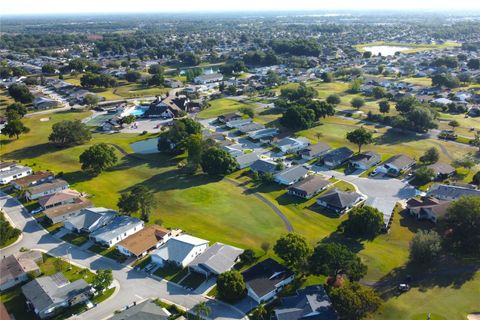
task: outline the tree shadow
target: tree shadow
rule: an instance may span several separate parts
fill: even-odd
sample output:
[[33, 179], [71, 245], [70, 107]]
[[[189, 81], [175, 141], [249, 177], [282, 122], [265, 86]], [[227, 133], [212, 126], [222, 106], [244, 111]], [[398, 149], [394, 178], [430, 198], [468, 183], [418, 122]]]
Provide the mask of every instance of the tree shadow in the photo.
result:
[[319, 243], [325, 244], [328, 243], [335, 243], [342, 244], [346, 246], [352, 251], [356, 253], [357, 253], [364, 249], [364, 245], [361, 241], [361, 240], [348, 237], [339, 229], [341, 228], [337, 228], [337, 230], [333, 232], [328, 236], [320, 240]]
[[284, 111], [279, 108], [269, 108], [257, 113], [260, 115], [279, 115], [283, 113], [283, 112]]
[[286, 192], [276, 198], [278, 204], [283, 205], [288, 205], [292, 204], [295, 205], [299, 205], [303, 204], [309, 200], [307, 199], [306, 199], [291, 195]]
[[321, 214], [329, 218], [334, 219], [340, 218], [340, 216], [335, 211], [331, 210], [319, 205], [316, 202], [307, 208], [310, 210], [316, 213]]
[[1, 156], [5, 159], [23, 159], [34, 158], [39, 157], [45, 154], [55, 152], [61, 149], [55, 146], [50, 143], [45, 143], [41, 144], [35, 145], [12, 151]]
[[417, 233], [420, 230], [428, 230], [434, 228], [435, 226], [433, 223], [427, 220], [419, 220], [409, 214], [407, 210], [402, 210], [399, 214], [400, 218], [399, 222], [401, 227], [406, 228], [413, 233]]
[[393, 128], [390, 128], [382, 135], [376, 138], [374, 142], [377, 145], [391, 145], [401, 143], [405, 143], [413, 141], [418, 141], [419, 139], [418, 135], [414, 133], [408, 132]]

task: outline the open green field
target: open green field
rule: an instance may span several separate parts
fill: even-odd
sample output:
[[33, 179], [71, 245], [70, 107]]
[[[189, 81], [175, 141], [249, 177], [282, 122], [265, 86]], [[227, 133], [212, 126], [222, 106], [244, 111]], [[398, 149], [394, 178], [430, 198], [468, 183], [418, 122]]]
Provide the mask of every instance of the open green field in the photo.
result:
[[218, 99], [209, 101], [210, 107], [206, 108], [196, 115], [200, 119], [204, 119], [217, 117], [220, 115], [229, 113], [236, 112], [243, 107], [250, 107], [255, 108], [255, 106], [251, 104], [245, 103], [231, 99], [225, 98]]
[[364, 47], [379, 46], [395, 46], [408, 47], [409, 49], [401, 52], [404, 53], [414, 53], [423, 51], [440, 50], [460, 46], [460, 44], [453, 42], [446, 42], [442, 44], [425, 44], [407, 43], [395, 42], [377, 41], [370, 43], [360, 44], [353, 46], [360, 52], [365, 52]]

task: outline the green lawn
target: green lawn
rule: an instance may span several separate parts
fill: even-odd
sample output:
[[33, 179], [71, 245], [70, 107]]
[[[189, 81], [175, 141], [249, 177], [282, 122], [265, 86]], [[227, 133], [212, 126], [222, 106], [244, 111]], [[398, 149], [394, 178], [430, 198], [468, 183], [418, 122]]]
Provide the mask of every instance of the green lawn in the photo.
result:
[[74, 233], [69, 233], [65, 235], [61, 238], [61, 239], [68, 242], [73, 244], [77, 246], [81, 246], [82, 245], [88, 241], [88, 236]]
[[134, 84], [127, 83], [120, 86], [113, 88], [112, 93], [118, 96], [126, 98], [133, 98], [149, 96], [163, 95], [167, 93], [171, 89], [162, 87], [143, 87], [142, 85], [133, 83]]
[[244, 103], [232, 99], [224, 98], [209, 101], [210, 107], [203, 110], [196, 116], [201, 119], [209, 118], [213, 118], [218, 116], [224, 114], [235, 112], [237, 112], [240, 108], [245, 107], [249, 107], [256, 108], [253, 104]]
[[99, 245], [97, 244], [93, 244], [88, 250], [104, 256], [108, 258], [112, 259], [120, 263], [124, 262], [127, 258], [126, 256], [122, 254], [114, 247], [107, 248]]
[[86, 282], [91, 283], [95, 274], [87, 269], [83, 269], [78, 267], [74, 265], [71, 265], [65, 260], [44, 254], [44, 261], [39, 266], [43, 276], [49, 276], [54, 274], [58, 272], [62, 272], [67, 279], [71, 282], [75, 281], [79, 279], [83, 278]]
[[195, 289], [203, 283], [206, 279], [204, 275], [195, 272], [191, 272], [180, 284], [185, 287]]
[[162, 267], [157, 269], [154, 273], [155, 275], [164, 279], [178, 283], [188, 274], [188, 269], [186, 268], [183, 269], [179, 267], [174, 264], [166, 264], [166, 265]]

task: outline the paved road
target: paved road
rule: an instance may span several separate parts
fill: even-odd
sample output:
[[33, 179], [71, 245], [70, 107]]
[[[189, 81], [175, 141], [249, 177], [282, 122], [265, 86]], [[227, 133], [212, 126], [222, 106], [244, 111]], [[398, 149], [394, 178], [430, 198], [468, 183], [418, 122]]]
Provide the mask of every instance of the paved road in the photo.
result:
[[31, 217], [23, 206], [15, 199], [4, 193], [0, 192], [0, 207], [4, 210], [16, 227], [22, 230], [24, 239], [12, 246], [1, 250], [1, 255], [7, 255], [17, 252], [22, 247], [44, 251], [51, 255], [68, 259], [74, 264], [94, 270], [109, 268], [113, 269], [113, 276], [121, 286], [115, 297], [80, 315], [77, 319], [104, 319], [112, 315], [114, 311], [119, 310], [135, 301], [139, 301], [146, 298], [161, 298], [190, 309], [200, 302], [206, 301], [212, 310], [212, 314], [208, 317], [215, 319], [242, 319], [245, 315], [240, 311], [232, 306], [216, 300], [208, 298], [202, 295], [193, 293], [172, 282], [154, 280], [142, 271], [137, 271], [102, 256], [81, 249], [58, 239], [49, 234]]

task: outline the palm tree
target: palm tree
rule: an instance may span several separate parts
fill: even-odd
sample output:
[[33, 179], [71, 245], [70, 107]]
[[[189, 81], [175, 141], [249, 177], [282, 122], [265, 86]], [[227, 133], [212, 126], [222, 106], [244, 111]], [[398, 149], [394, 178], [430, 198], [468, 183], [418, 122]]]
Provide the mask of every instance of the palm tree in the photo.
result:
[[315, 132], [315, 136], [317, 140], [317, 143], [323, 135], [321, 132], [317, 132], [316, 134]]
[[255, 320], [262, 320], [266, 319], [267, 313], [267, 311], [264, 304], [260, 304], [254, 309], [252, 313], [251, 318]]
[[201, 302], [194, 307], [194, 308], [196, 316], [201, 319], [206, 318], [210, 315], [211, 311], [211, 308], [205, 303], [207, 302]]

